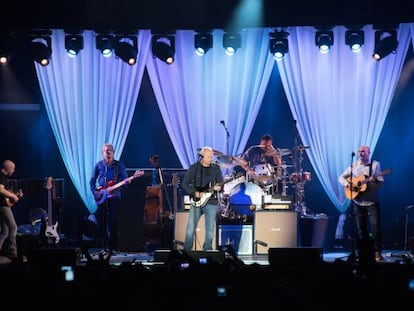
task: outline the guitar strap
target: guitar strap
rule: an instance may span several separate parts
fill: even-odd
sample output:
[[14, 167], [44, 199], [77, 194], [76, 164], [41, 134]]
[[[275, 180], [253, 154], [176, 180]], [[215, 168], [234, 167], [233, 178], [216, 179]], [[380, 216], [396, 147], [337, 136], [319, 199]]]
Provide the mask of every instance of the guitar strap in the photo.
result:
[[118, 161], [116, 160], [114, 160], [114, 179], [116, 183], [118, 180], [119, 171], [118, 166]]
[[371, 158], [371, 161], [369, 165], [369, 177], [371, 177], [372, 173], [372, 168], [374, 159], [373, 161]]

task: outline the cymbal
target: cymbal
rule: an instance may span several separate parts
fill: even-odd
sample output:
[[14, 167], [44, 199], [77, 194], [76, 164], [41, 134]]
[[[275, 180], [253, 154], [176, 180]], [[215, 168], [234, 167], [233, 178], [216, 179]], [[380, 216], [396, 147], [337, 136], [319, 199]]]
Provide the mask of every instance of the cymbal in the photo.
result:
[[273, 167], [276, 168], [283, 168], [294, 167], [294, 165], [290, 165], [289, 163], [289, 165], [283, 164], [281, 165], [277, 165]]
[[301, 146], [303, 145], [294, 147], [295, 150], [298, 150], [302, 151], [311, 147], [307, 146]]
[[[213, 149], [213, 155], [216, 156], [222, 156], [223, 154], [224, 153]], [[197, 148], [197, 152], [200, 152], [202, 149], [203, 148]]]
[[284, 148], [278, 148], [276, 149], [265, 153], [264, 156], [271, 156], [278, 155], [282, 157], [288, 155], [290, 155], [292, 153], [290, 149]]
[[219, 155], [218, 157], [218, 161], [223, 164], [233, 165], [238, 166], [243, 166], [247, 165], [247, 161], [242, 158], [229, 155]]

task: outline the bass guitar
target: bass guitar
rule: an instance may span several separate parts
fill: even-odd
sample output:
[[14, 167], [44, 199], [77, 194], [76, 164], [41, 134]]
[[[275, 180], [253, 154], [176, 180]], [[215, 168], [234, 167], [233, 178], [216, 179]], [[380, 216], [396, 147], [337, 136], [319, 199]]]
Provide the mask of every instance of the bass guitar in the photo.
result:
[[131, 176], [115, 184], [114, 185], [114, 181], [108, 182], [105, 186], [99, 187], [95, 190], [94, 194], [94, 198], [97, 204], [99, 205], [105, 202], [105, 200], [111, 197], [112, 197], [112, 192], [118, 188], [133, 180], [134, 179], [144, 175], [144, 171], [140, 170], [138, 170]]
[[[352, 180], [352, 186], [350, 187], [345, 187], [345, 192], [346, 198], [350, 199], [351, 200], [355, 198], [360, 193], [366, 191], [367, 187], [367, 186], [370, 182], [369, 180], [369, 176], [363, 175], [359, 175], [361, 176], [351, 178], [352, 177], [348, 177], [347, 180], [350, 184]], [[386, 169], [378, 174], [378, 176], [383, 176], [387, 175], [391, 173], [391, 169]]]
[[[16, 202], [16, 201], [9, 197], [6, 197], [5, 200], [6, 204], [8, 207], [12, 207]], [[22, 198], [23, 197], [23, 193], [21, 189], [14, 193], [16, 194], [18, 198]]]
[[58, 221], [55, 222], [57, 223], [53, 223], [53, 205], [52, 200], [53, 182], [53, 178], [49, 176], [49, 177], [46, 178], [45, 187], [47, 191], [47, 200], [48, 210], [47, 219], [47, 223], [45, 231], [45, 235], [48, 240], [53, 242], [55, 244], [59, 243], [60, 239], [57, 229], [58, 225]]
[[[201, 207], [205, 206], [210, 198], [214, 192], [214, 186], [210, 187], [198, 188], [195, 191], [202, 192], [202, 196], [200, 198], [196, 198], [194, 195], [190, 196], [190, 202], [193, 206], [197, 207]], [[239, 177], [240, 176], [236, 177], [233, 177], [221, 183], [216, 184], [216, 185], [220, 185], [222, 187], [227, 183]]]

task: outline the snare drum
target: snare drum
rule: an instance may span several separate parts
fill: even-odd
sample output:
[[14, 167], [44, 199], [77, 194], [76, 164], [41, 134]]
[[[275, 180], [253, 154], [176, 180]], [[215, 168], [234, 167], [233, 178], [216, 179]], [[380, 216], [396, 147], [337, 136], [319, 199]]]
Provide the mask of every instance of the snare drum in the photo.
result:
[[253, 178], [259, 185], [263, 185], [264, 186], [269, 185], [273, 183], [273, 175], [272, 177], [273, 169], [269, 164], [259, 164], [254, 167], [254, 173]]
[[302, 176], [303, 181], [311, 181], [311, 173], [309, 172], [304, 172], [303, 171]]

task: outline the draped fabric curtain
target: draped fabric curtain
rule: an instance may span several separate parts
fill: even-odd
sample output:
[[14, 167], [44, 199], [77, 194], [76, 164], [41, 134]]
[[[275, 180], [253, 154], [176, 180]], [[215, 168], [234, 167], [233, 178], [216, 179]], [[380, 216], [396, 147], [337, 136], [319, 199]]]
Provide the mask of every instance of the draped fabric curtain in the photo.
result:
[[274, 61], [269, 52], [268, 44], [269, 36], [269, 29], [263, 28], [245, 30], [241, 32], [242, 46], [233, 57], [227, 56], [222, 46], [223, 30], [213, 30], [213, 47], [202, 58], [194, 52], [194, 30], [176, 30], [176, 58], [174, 64], [168, 65], [155, 58], [148, 58], [147, 68], [153, 89], [164, 121], [174, 147], [182, 166], [186, 168], [197, 159], [197, 149], [207, 145], [226, 154], [237, 155], [242, 154], [256, 119], [274, 65]]
[[55, 29], [52, 34], [52, 60], [46, 68], [35, 63], [36, 70], [48, 117], [64, 163], [71, 179], [87, 208], [92, 213], [97, 209], [89, 187], [89, 181], [93, 170], [94, 164], [102, 158], [101, 150], [104, 143], [108, 142], [114, 145], [116, 159], [121, 157], [134, 112], [150, 44], [150, 31], [140, 31], [138, 37], [139, 52], [136, 66], [130, 66], [113, 55], [109, 58], [104, 58], [95, 47], [95, 40], [96, 34], [92, 31], [83, 32], [84, 48], [75, 58], [68, 57], [64, 48], [65, 34], [63, 30]]
[[305, 151], [325, 191], [336, 208], [342, 213], [349, 207], [349, 201], [345, 197], [344, 191], [338, 182], [338, 175], [353, 161], [352, 152], [356, 151], [359, 145], [369, 145], [373, 153], [387, 115], [406, 55], [410, 41], [410, 25], [401, 23], [398, 32], [399, 45], [395, 54], [391, 54], [378, 62], [372, 58], [375, 32], [372, 26], [364, 26], [365, 42], [360, 53], [356, 54], [345, 43], [345, 26], [334, 27], [334, 44], [328, 54], [321, 54], [315, 44], [315, 29], [311, 27], [294, 27], [289, 30], [289, 52], [278, 66], [285, 92], [294, 118], [297, 122], [297, 129], [303, 145], [311, 147]]

